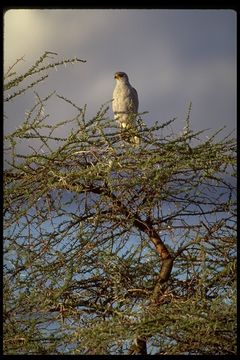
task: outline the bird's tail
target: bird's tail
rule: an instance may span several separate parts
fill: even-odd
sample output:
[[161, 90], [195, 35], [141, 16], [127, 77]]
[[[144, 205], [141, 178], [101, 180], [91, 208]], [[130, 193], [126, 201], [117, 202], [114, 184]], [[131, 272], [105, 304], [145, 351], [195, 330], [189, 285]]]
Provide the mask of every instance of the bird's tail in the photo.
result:
[[139, 146], [140, 144], [140, 140], [139, 136], [134, 135], [136, 136], [131, 137], [131, 143], [135, 144], [133, 145], [135, 146]]
[[137, 132], [135, 127], [127, 125], [126, 123], [121, 123], [120, 125], [121, 127], [124, 131], [124, 137], [127, 141], [135, 146], [141, 145], [140, 144], [140, 137], [135, 133]]

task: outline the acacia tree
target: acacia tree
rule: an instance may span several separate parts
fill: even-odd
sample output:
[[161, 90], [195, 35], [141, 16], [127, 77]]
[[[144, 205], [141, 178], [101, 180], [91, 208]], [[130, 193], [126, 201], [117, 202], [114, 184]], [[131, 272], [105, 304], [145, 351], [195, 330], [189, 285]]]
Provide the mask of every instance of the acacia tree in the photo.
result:
[[[175, 119], [148, 128], [139, 116], [137, 131], [142, 143], [134, 147], [109, 116], [107, 105], [102, 106], [94, 118], [88, 119], [86, 109], [55, 93], [42, 98], [36, 92], [36, 102], [18, 129], [5, 137], [5, 158], [7, 164], [4, 175], [4, 354], [236, 354], [236, 248], [235, 139], [220, 137], [218, 132], [207, 137], [204, 131], [195, 132], [190, 129], [190, 112], [187, 116], [184, 132], [173, 134], [171, 126]], [[9, 69], [6, 75], [6, 91], [12, 91], [5, 101], [13, 100], [27, 90], [34, 88], [50, 69], [74, 60], [56, 61], [44, 66], [51, 53], [46, 53], [22, 77]], [[73, 118], [51, 125], [44, 111], [49, 98], [55, 96], [77, 112]], [[23, 154], [17, 147], [21, 140], [29, 143], [29, 150]], [[58, 130], [63, 126], [70, 131], [64, 136], [58, 136]], [[40, 77], [24, 85], [32, 75]]]

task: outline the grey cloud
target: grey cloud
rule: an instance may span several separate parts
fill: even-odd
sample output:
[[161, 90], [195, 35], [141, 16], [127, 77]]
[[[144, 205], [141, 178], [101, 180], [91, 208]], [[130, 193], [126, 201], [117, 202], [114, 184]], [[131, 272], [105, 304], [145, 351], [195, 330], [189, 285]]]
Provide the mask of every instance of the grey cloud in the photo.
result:
[[[39, 88], [42, 94], [48, 89], [57, 91], [81, 105], [88, 104], [89, 116], [93, 116], [101, 104], [111, 99], [114, 83], [113, 75], [115, 71], [121, 70], [128, 73], [132, 85], [136, 87], [140, 100], [140, 111], [149, 111], [145, 118], [147, 123], [151, 125], [155, 120], [166, 121], [172, 117], [177, 116], [176, 128], [181, 128], [189, 102], [193, 101], [192, 119], [194, 128], [210, 127], [216, 129], [226, 123], [231, 130], [235, 126], [236, 118], [235, 104], [236, 84], [236, 17], [234, 12], [226, 10], [219, 11], [167, 10], [72, 10], [46, 11], [34, 10], [37, 23], [38, 41], [26, 56], [35, 59], [45, 50], [57, 51], [63, 58], [76, 56], [87, 60], [87, 64], [80, 64], [51, 74], [47, 84]], [[51, 109], [56, 119], [67, 114], [67, 106], [64, 113], [52, 105]], [[25, 38], [25, 43], [32, 43], [35, 29], [31, 28]], [[15, 111], [12, 109], [12, 129], [19, 120], [14, 117]], [[29, 97], [25, 97], [25, 106], [28, 107]], [[5, 46], [9, 48], [11, 44], [6, 42]], [[22, 100], [21, 107], [25, 108]]]

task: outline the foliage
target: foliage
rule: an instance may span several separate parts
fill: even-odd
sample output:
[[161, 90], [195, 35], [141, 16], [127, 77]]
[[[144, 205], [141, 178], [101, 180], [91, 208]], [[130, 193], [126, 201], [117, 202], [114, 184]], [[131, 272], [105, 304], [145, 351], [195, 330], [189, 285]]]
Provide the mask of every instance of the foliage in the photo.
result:
[[[185, 130], [179, 134], [172, 133], [171, 126], [175, 119], [148, 127], [139, 116], [138, 128], [141, 144], [136, 147], [125, 141], [122, 132], [108, 115], [108, 105], [103, 105], [92, 119], [88, 119], [86, 109], [57, 94], [51, 94], [43, 98], [36, 96], [36, 102], [18, 129], [5, 137], [5, 159], [7, 164], [4, 177], [4, 354], [121, 354], [134, 353], [132, 344], [141, 339], [147, 345], [147, 354], [236, 354], [236, 245], [235, 140], [228, 137], [219, 140], [219, 132], [207, 137], [204, 132], [192, 132], [188, 113]], [[50, 125], [43, 111], [49, 98], [56, 96], [77, 111], [74, 118]], [[49, 70], [50, 66], [39, 66], [47, 57], [47, 52], [23, 77], [17, 76], [6, 84], [7, 91], [19, 86], [33, 73]], [[35, 82], [14, 91], [7, 100], [21, 94], [34, 86]], [[21, 153], [17, 146], [23, 140], [30, 143], [28, 152]], [[163, 265], [166, 260], [173, 262], [173, 269], [167, 265], [167, 274], [163, 279]], [[66, 131], [64, 136], [55, 135], [63, 126]], [[63, 64], [66, 60], [55, 64]]]

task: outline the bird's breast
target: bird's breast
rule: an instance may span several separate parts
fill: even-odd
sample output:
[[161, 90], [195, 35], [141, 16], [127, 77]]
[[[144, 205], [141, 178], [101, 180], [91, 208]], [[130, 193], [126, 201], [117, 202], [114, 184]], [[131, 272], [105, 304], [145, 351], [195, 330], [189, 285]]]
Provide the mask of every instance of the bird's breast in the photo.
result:
[[113, 104], [112, 104], [114, 113], [115, 112], [118, 111], [129, 111], [131, 106], [131, 100], [130, 93], [130, 89], [125, 86], [116, 86], [113, 93]]

